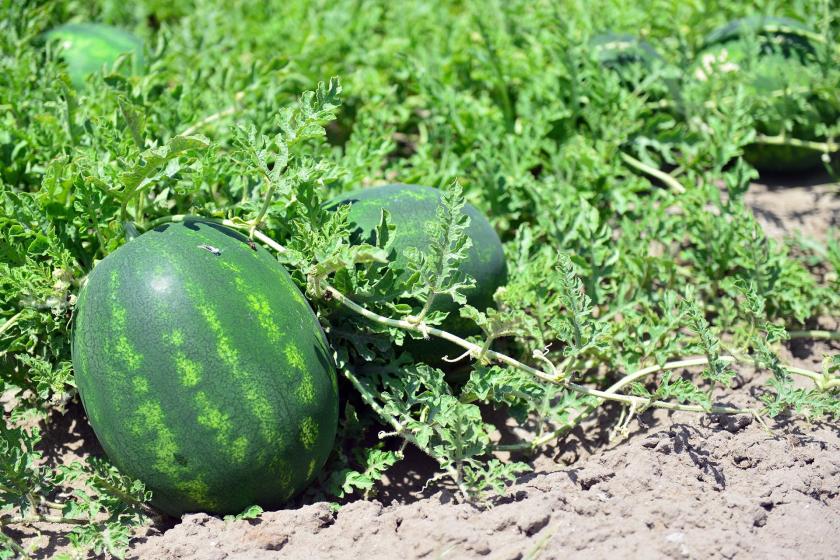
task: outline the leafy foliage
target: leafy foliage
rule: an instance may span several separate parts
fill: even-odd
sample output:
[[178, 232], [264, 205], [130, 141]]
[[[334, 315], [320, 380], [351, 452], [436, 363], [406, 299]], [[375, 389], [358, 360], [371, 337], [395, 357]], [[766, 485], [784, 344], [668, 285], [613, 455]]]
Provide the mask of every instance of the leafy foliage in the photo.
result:
[[[37, 429], [28, 430], [0, 426], [0, 496], [3, 506], [0, 510], [2, 525], [31, 522], [63, 523], [75, 526], [66, 536], [75, 548], [122, 557], [128, 545], [133, 528], [144, 522], [147, 514], [143, 506], [150, 496], [142, 484], [120, 474], [113, 466], [98, 458], [90, 458], [84, 463], [75, 462], [55, 467], [44, 466], [42, 453], [37, 447], [42, 437]], [[56, 488], [75, 487], [58, 502], [47, 498]]]
[[456, 183], [443, 190], [441, 201], [437, 210], [437, 219], [427, 224], [427, 232], [432, 243], [427, 247], [410, 247], [406, 250], [408, 261], [407, 269], [411, 275], [417, 278], [413, 292], [424, 303], [420, 313], [411, 320], [417, 322], [425, 320], [428, 312], [432, 307], [435, 298], [441, 295], [448, 295], [458, 304], [464, 305], [466, 301], [463, 291], [475, 287], [475, 281], [470, 278], [463, 278], [458, 272], [458, 266], [466, 257], [472, 242], [466, 233], [471, 218], [461, 212], [465, 204], [460, 187]]
[[[373, 493], [382, 474], [403, 457], [404, 445], [414, 445], [438, 461], [441, 484], [454, 484], [466, 499], [479, 501], [504, 488], [526, 465], [498, 460], [497, 417], [512, 415], [533, 438], [506, 446], [508, 450], [530, 450], [555, 440], [609, 398], [619, 399], [632, 414], [661, 402], [711, 412], [740, 366], [751, 362], [773, 374], [751, 414], [837, 420], [839, 358], [829, 356], [821, 373], [785, 365], [780, 350], [790, 333], [809, 331], [822, 316], [840, 316], [840, 239], [834, 231], [826, 241], [767, 238], [743, 198], [758, 173], [740, 157], [760, 138], [756, 122], [775, 122], [789, 135], [802, 131], [812, 114], [797, 111], [817, 103], [836, 116], [839, 107], [838, 11], [827, 2], [742, 3], [626, 2], [607, 0], [563, 6], [543, 1], [476, 2], [412, 1], [239, 3], [235, 10], [220, 0], [171, 3], [61, 0], [56, 2], [5, 2], [0, 9], [0, 340], [0, 390], [12, 410], [0, 428], [0, 540], [7, 556], [24, 554], [4, 531], [8, 525], [46, 515], [75, 519], [71, 542], [77, 549], [121, 555], [147, 496], [141, 484], [124, 478], [102, 461], [55, 467], [45, 465], [36, 423], [76, 405], [68, 336], [76, 295], [88, 271], [135, 232], [186, 213], [212, 217], [283, 246], [279, 256], [320, 316], [346, 381], [347, 404], [334, 456], [318, 491], [342, 498]], [[765, 9], [811, 24], [818, 33], [808, 91], [784, 91], [782, 106], [751, 94], [749, 67], [711, 81], [698, 81], [693, 63], [707, 33], [727, 21]], [[461, 344], [467, 354], [444, 371], [417, 361], [402, 348], [405, 337], [431, 336], [443, 318], [432, 303], [442, 293], [462, 302], [473, 281], [456, 273], [469, 243], [460, 209], [467, 200], [486, 212], [504, 242], [511, 276], [492, 309], [461, 308], [482, 332]], [[390, 262], [393, 235], [401, 226], [385, 211], [371, 243], [353, 245], [346, 211], [325, 209], [324, 202], [347, 190], [395, 181], [439, 186], [444, 194], [437, 221], [429, 225], [434, 244], [411, 251], [407, 275]], [[61, 58], [39, 39], [44, 32], [70, 19], [111, 23], [137, 33], [146, 43], [148, 67], [144, 75], [127, 77], [120, 66], [90, 76], [83, 91], [73, 89]], [[604, 68], [589, 40], [603, 31], [640, 35], [663, 56], [648, 67]], [[839, 132], [837, 118], [814, 124], [806, 139], [830, 147]], [[705, 369], [691, 376], [675, 360], [688, 356]], [[836, 149], [822, 154], [827, 172], [834, 172]], [[348, 314], [340, 295], [367, 312]]]

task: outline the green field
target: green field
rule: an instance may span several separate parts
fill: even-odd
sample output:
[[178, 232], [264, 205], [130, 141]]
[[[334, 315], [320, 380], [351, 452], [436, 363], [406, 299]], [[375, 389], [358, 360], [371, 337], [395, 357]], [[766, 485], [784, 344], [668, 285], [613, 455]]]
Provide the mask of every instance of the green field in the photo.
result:
[[[128, 252], [141, 234], [195, 216], [242, 234], [246, 249], [277, 260], [296, 285], [242, 287], [233, 271], [171, 254], [149, 254], [120, 268], [135, 284], [155, 275], [155, 263], [172, 263], [181, 278], [214, 279], [212, 304], [223, 319], [205, 318], [193, 347], [221, 379], [238, 379], [240, 400], [214, 418], [252, 407], [237, 428], [294, 433], [301, 445], [284, 451], [295, 466], [283, 503], [290, 507], [320, 501], [342, 504], [376, 495], [383, 474], [404, 459], [406, 446], [430, 458], [437, 470], [429, 484], [449, 487], [457, 499], [485, 506], [534, 465], [533, 458], [594, 417], [606, 414], [613, 441], [620, 441], [643, 412], [654, 409], [750, 418], [756, 431], [786, 421], [837, 427], [840, 411], [840, 236], [835, 205], [817, 234], [770, 235], [747, 200], [757, 185], [820, 185], [836, 203], [840, 124], [840, 8], [827, 0], [781, 2], [470, 0], [133, 1], [3, 1], [0, 17], [0, 388], [6, 413], [0, 428], [0, 558], [37, 556], [46, 550], [36, 534], [55, 524], [66, 559], [97, 553], [125, 556], [138, 527], [161, 519], [151, 487], [163, 471], [194, 481], [201, 457], [182, 457], [175, 447], [223, 454], [222, 427], [177, 403], [193, 402], [199, 389], [154, 381], [177, 375], [177, 357], [154, 313], [183, 309], [131, 294], [130, 331], [112, 307], [86, 316], [103, 318], [102, 331], [85, 330], [85, 354], [107, 363], [114, 378], [138, 371], [161, 394], [144, 396], [151, 428], [108, 432], [110, 440], [72, 457], [60, 445], [70, 417], [85, 427], [95, 383], [74, 381], [73, 322], [87, 313], [82, 288], [108, 255]], [[337, 437], [325, 465], [305, 454], [311, 426], [296, 416], [298, 381], [244, 383], [238, 364], [258, 364], [257, 377], [337, 371], [340, 406]], [[391, 183], [439, 188], [435, 202], [401, 199], [390, 210], [330, 206], [327, 202]], [[256, 476], [280, 476], [282, 456], [265, 468], [235, 469], [215, 487], [248, 488], [229, 502], [278, 504], [276, 495], [253, 499]], [[326, 351], [305, 347], [307, 369], [282, 353], [270, 331], [295, 348], [326, 333]], [[96, 399], [102, 418], [140, 418], [130, 399]], [[133, 340], [159, 366], [133, 369], [122, 351]], [[58, 36], [49, 32], [67, 23], [107, 23], [119, 36], [83, 36], [92, 28], [70, 25]], [[153, 450], [158, 474], [128, 466], [144, 449]], [[167, 510], [221, 512], [212, 496]], [[229, 249], [196, 240], [202, 258], [211, 259]], [[763, 375], [753, 391], [742, 390], [741, 376], [754, 369]], [[809, 344], [810, 362], [795, 361], [794, 344]], [[229, 385], [217, 382], [210, 396], [223, 405]], [[517, 437], [498, 442], [505, 423], [518, 426]], [[271, 307], [252, 303], [258, 295], [272, 295]], [[326, 380], [318, 398], [336, 397]], [[217, 431], [186, 430], [194, 423]]]

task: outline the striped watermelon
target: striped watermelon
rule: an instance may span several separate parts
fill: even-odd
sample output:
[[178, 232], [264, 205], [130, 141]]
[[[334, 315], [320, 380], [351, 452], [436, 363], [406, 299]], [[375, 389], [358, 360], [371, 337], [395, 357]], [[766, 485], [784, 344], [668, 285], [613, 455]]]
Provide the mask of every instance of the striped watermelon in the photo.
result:
[[103, 66], [112, 66], [122, 54], [132, 54], [132, 74], [141, 74], [144, 63], [143, 54], [143, 43], [139, 38], [121, 29], [107, 25], [94, 23], [68, 23], [47, 32], [46, 39], [55, 41], [61, 49], [61, 56], [65, 60], [72, 83], [77, 87], [83, 86], [87, 76], [101, 70]]
[[[753, 114], [758, 132], [772, 136], [785, 132], [796, 139], [819, 140], [813, 132], [819, 122], [834, 122], [837, 118], [836, 111], [812, 95], [821, 73], [812, 38], [817, 35], [814, 30], [795, 20], [765, 16], [753, 16], [733, 21], [715, 30], [706, 37], [694, 70], [694, 77], [702, 82], [713, 82], [727, 73], [742, 72], [747, 76], [743, 86], [754, 105]], [[811, 169], [820, 165], [820, 153], [810, 149], [788, 146], [752, 144], [745, 147], [744, 158], [761, 171], [776, 172], [796, 172]], [[805, 93], [810, 98], [805, 104], [788, 92]], [[785, 131], [785, 124], [794, 121], [793, 129]]]
[[241, 234], [214, 223], [193, 219], [154, 228], [114, 252], [95, 266], [79, 296], [73, 334], [73, 361], [77, 386], [91, 425], [108, 456], [123, 472], [144, 482], [153, 493], [153, 505], [172, 516], [194, 511], [235, 513], [252, 504], [273, 508], [304, 488], [321, 469], [334, 443], [338, 411], [336, 377], [326, 339], [314, 313], [283, 267], [263, 248], [252, 248]]
[[589, 47], [594, 58], [602, 67], [618, 74], [624, 87], [631, 90], [638, 86], [640, 80], [648, 80], [653, 73], [658, 72], [661, 77], [649, 84], [646, 95], [655, 99], [672, 98], [677, 112], [682, 111], [682, 103], [679, 85], [674, 77], [664, 70], [666, 66], [666, 62], [653, 46], [646, 40], [627, 34], [607, 32], [592, 37], [589, 42]]
[[[400, 268], [406, 265], [405, 252], [406, 247], [426, 248], [431, 243], [425, 229], [427, 224], [436, 219], [436, 210], [440, 202], [440, 190], [431, 187], [402, 184], [394, 184], [369, 188], [342, 195], [327, 203], [327, 208], [335, 208], [346, 203], [351, 205], [349, 216], [350, 222], [355, 227], [354, 240], [372, 242], [375, 228], [379, 222], [382, 209], [387, 209], [396, 227], [394, 242], [395, 261]], [[481, 310], [493, 305], [493, 293], [507, 281], [507, 268], [501, 241], [486, 217], [474, 205], [466, 204], [463, 211], [471, 220], [467, 233], [473, 243], [466, 259], [459, 265], [459, 271], [475, 279], [475, 287], [465, 293], [469, 304]], [[414, 356], [436, 365], [442, 365], [441, 358], [447, 354], [453, 357], [462, 353], [455, 345], [438, 339], [409, 341], [407, 346]], [[439, 296], [432, 309], [450, 313], [443, 325], [444, 329], [461, 336], [469, 336], [480, 332], [472, 321], [461, 318], [457, 305], [449, 296]]]
[[607, 68], [621, 70], [624, 66], [632, 64], [642, 64], [648, 71], [656, 61], [662, 59], [650, 43], [628, 34], [605, 33], [592, 37], [589, 44], [598, 62]]

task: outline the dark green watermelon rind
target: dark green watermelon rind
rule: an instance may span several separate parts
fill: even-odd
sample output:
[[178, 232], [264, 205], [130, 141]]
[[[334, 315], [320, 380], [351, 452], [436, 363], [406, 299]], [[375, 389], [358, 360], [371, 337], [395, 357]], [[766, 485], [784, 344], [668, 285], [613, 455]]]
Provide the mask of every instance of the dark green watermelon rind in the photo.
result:
[[[46, 39], [60, 44], [64, 50], [63, 55], [67, 64], [68, 72], [75, 87], [80, 87], [84, 85], [86, 77], [99, 71], [104, 66], [111, 66], [122, 54], [132, 54], [132, 75], [141, 75], [145, 64], [143, 42], [131, 33], [109, 25], [93, 23], [69, 23], [60, 26], [46, 33]], [[73, 41], [67, 45], [61, 45], [67, 41]]]
[[789, 18], [760, 15], [756, 15], [734, 20], [712, 31], [704, 38], [703, 45], [704, 49], [716, 44], [738, 39], [747, 34], [758, 34], [785, 35], [805, 39], [810, 49], [810, 38], [816, 33], [804, 23]]
[[[795, 64], [804, 68], [815, 51], [811, 39], [817, 34], [803, 23], [787, 18], [764, 16], [753, 16], [733, 21], [711, 32], [705, 39], [700, 55], [722, 49], [736, 53], [734, 60], [738, 60], [738, 49], [733, 49], [745, 35], [754, 34], [764, 37], [776, 37], [777, 41], [765, 43], [767, 54], [762, 56], [762, 62], [770, 68], [773, 63]], [[811, 149], [789, 146], [780, 146], [755, 143], [744, 147], [744, 158], [762, 172], [791, 173], [811, 170], [819, 166], [821, 154]], [[785, 87], [779, 84], [785, 74], [771, 70], [760, 72], [751, 85], [754, 97], [764, 99], [774, 98]], [[797, 138], [807, 140], [819, 140], [813, 132], [814, 124], [832, 118], [826, 115], [815, 114], [810, 116], [814, 123], [796, 125], [791, 134]], [[759, 120], [756, 124], [757, 132], [773, 137], [781, 133], [783, 127], [779, 122]], [[786, 112], [783, 95], [776, 104], [782, 113]], [[791, 71], [792, 75], [800, 76], [804, 73]]]
[[[404, 268], [406, 264], [404, 250], [410, 246], [424, 250], [429, 246], [430, 240], [425, 230], [426, 224], [435, 219], [441, 195], [438, 189], [416, 185], [395, 184], [364, 189], [341, 195], [327, 203], [327, 208], [334, 208], [341, 204], [351, 204], [349, 219], [354, 228], [353, 239], [357, 242], [373, 242], [374, 231], [379, 222], [383, 207], [389, 211], [393, 223], [397, 226], [394, 243], [394, 257], [397, 267]], [[474, 206], [466, 203], [463, 212], [471, 218], [467, 233], [473, 243], [467, 258], [459, 267], [459, 271], [475, 280], [475, 288], [465, 291], [468, 303], [481, 310], [493, 306], [493, 293], [507, 281], [507, 268], [501, 241], [486, 217]], [[474, 322], [462, 318], [459, 313], [459, 307], [449, 296], [438, 296], [432, 309], [450, 313], [441, 327], [461, 337], [480, 333]], [[454, 346], [436, 339], [431, 341], [410, 342], [408, 346], [412, 353], [429, 361], [436, 362], [443, 356], [452, 353]]]
[[[325, 337], [311, 309], [284, 269], [264, 250], [253, 251], [238, 234], [214, 224], [189, 222], [153, 230], [126, 245], [97, 265], [80, 295], [75, 323], [73, 357], [77, 383], [90, 422], [107, 455], [123, 472], [144, 482], [153, 493], [153, 505], [172, 516], [192, 511], [233, 514], [252, 504], [275, 508], [307, 485], [323, 465], [332, 448], [337, 423], [338, 399], [335, 375]], [[199, 245], [208, 245], [222, 250], [219, 257]]]
[[[654, 71], [657, 66], [665, 66], [666, 62], [656, 49], [647, 41], [629, 34], [606, 32], [594, 36], [588, 41], [597, 62], [604, 68], [617, 72], [626, 88], [635, 88], [634, 80], [625, 73], [625, 69], [640, 65], [646, 76]], [[664, 96], [672, 99], [677, 112], [682, 112], [682, 95], [678, 81], [675, 77], [666, 75], [662, 79], [661, 83], [665, 86], [665, 90], [653, 93], [654, 97]]]
[[662, 61], [661, 57], [650, 43], [628, 34], [604, 33], [591, 37], [590, 44], [598, 62], [610, 68], [622, 66], [626, 64], [641, 63], [647, 68], [651, 68], [656, 61]]

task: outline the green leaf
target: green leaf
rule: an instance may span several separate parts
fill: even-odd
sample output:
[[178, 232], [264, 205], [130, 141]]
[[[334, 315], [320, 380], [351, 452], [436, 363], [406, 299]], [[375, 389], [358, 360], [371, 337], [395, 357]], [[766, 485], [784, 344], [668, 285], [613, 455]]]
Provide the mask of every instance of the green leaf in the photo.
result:
[[125, 189], [123, 200], [124, 200], [164, 177], [174, 177], [181, 168], [179, 157], [193, 151], [205, 149], [209, 146], [209, 142], [204, 136], [191, 136], [187, 137], [175, 136], [164, 145], [154, 148], [150, 148], [141, 153], [138, 163], [126, 171], [120, 174], [120, 179]]
[[260, 506], [256, 505], [251, 505], [246, 508], [241, 512], [237, 514], [233, 515], [227, 515], [223, 517], [224, 521], [228, 522], [240, 520], [245, 520], [256, 519], [262, 514], [264, 510]]

